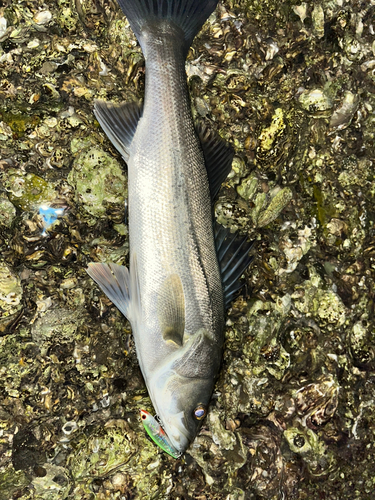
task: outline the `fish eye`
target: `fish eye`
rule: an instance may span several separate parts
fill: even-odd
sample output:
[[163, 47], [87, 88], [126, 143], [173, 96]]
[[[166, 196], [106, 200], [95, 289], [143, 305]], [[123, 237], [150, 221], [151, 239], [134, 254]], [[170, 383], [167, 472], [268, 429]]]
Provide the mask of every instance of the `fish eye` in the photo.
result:
[[201, 404], [195, 408], [195, 409], [193, 413], [194, 418], [197, 420], [201, 420], [206, 416], [207, 412], [207, 408], [205, 405]]

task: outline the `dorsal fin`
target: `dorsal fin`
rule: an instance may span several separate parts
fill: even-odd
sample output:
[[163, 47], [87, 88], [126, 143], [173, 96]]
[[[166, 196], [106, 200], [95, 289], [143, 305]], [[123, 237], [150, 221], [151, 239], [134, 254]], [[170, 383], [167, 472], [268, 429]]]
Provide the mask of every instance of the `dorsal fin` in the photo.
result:
[[226, 145], [224, 141], [206, 127], [206, 125], [200, 123], [196, 128], [197, 133], [199, 137], [203, 151], [208, 178], [211, 197], [212, 201], [215, 198], [222, 184], [225, 180], [230, 172], [234, 154], [233, 150], [230, 146]]
[[224, 294], [224, 300], [225, 308], [228, 308], [237, 291], [241, 289], [244, 284], [240, 281], [240, 277], [250, 264], [254, 257], [248, 254], [253, 247], [254, 241], [248, 241], [246, 236], [241, 236], [237, 233], [231, 233], [230, 230], [216, 223], [215, 224], [215, 245], [220, 268]]
[[126, 162], [129, 157], [129, 149], [135, 133], [139, 120], [142, 115], [142, 106], [134, 102], [119, 104], [96, 100], [94, 107], [94, 114], [106, 134], [114, 146], [121, 154]]
[[171, 341], [178, 346], [182, 346], [185, 327], [185, 301], [182, 283], [180, 277], [176, 274], [172, 274], [166, 278], [160, 289], [160, 292], [157, 299], [158, 301], [157, 307], [159, 323], [163, 337], [165, 341]]

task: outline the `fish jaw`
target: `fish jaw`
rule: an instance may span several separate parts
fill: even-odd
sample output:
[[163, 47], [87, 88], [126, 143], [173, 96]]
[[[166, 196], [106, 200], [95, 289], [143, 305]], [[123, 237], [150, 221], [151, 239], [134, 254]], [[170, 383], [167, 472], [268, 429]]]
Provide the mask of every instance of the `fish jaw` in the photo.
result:
[[172, 446], [176, 450], [181, 454], [185, 452], [196, 435], [192, 436], [184, 423], [185, 417], [184, 412], [182, 411], [168, 418], [160, 419], [165, 427], [165, 432]]

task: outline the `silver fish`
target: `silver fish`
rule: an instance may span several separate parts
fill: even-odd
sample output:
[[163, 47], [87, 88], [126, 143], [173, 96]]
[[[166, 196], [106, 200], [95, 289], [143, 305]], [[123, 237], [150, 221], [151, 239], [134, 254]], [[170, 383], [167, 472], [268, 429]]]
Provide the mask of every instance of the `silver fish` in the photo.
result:
[[207, 409], [221, 361], [225, 308], [240, 287], [239, 278], [250, 262], [249, 251], [251, 245], [245, 238], [239, 239], [223, 228], [214, 230], [212, 215], [212, 200], [231, 168], [233, 151], [202, 127], [196, 130], [192, 118], [185, 71], [185, 59], [192, 40], [216, 6], [217, 0], [118, 0], [143, 50], [146, 66], [145, 100], [143, 106], [132, 103], [117, 105], [100, 101], [95, 103], [95, 115], [109, 138], [122, 155], [128, 166], [130, 269], [114, 264], [89, 263], [88, 273], [131, 323], [139, 363], [153, 404], [166, 435], [169, 453], [176, 458], [185, 451], [194, 438]]

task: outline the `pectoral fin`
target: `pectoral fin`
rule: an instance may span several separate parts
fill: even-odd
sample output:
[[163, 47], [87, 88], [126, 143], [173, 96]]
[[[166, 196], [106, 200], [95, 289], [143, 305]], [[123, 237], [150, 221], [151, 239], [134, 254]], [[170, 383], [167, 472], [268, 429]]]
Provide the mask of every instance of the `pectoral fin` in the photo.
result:
[[183, 343], [183, 339], [185, 326], [185, 301], [182, 283], [180, 277], [176, 274], [172, 274], [166, 279], [159, 292], [157, 309], [159, 322], [164, 340], [167, 342], [172, 342], [180, 347]]

